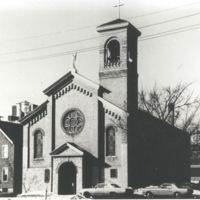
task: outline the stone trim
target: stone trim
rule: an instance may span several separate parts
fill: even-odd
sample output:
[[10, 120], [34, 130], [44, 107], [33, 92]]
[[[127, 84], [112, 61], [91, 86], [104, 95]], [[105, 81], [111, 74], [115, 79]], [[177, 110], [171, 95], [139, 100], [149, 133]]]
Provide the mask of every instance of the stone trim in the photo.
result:
[[55, 94], [54, 95], [55, 100], [56, 100], [65, 94], [71, 91], [71, 90], [75, 90], [80, 92], [81, 93], [82, 93], [87, 96], [92, 97], [93, 95], [94, 94], [90, 91], [82, 87], [77, 84], [71, 83], [71, 84], [65, 87], [59, 91]]
[[98, 97], [98, 100], [103, 104], [104, 112], [110, 116], [118, 120], [120, 120], [125, 116], [123, 115], [128, 115], [128, 113], [124, 110], [111, 103], [100, 97]]
[[123, 69], [109, 68], [108, 69], [104, 68], [104, 71], [99, 72], [99, 76], [101, 79], [112, 78], [116, 78], [124, 76], [125, 78], [127, 75], [127, 69]]
[[63, 164], [69, 162], [71, 162], [74, 166], [76, 169], [76, 174], [78, 171], [77, 167], [74, 163], [74, 162], [67, 160], [60, 162], [57, 166], [55, 170], [57, 174], [59, 169], [62, 165]]
[[47, 115], [47, 108], [44, 110], [40, 112], [42, 113], [38, 113], [35, 117], [34, 115], [34, 119], [33, 117], [29, 122], [30, 127], [31, 126], [35, 124]]
[[33, 137], [34, 135], [37, 131], [41, 131], [43, 137], [45, 134], [45, 133], [43, 129], [41, 128], [36, 128], [32, 133]]

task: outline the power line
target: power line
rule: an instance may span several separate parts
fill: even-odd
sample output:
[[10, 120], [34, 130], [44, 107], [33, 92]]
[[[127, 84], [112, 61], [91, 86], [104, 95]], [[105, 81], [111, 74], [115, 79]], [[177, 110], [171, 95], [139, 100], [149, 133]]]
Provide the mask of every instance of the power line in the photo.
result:
[[[33, 36], [29, 36], [21, 38], [6, 40], [7, 41], [17, 41], [29, 39], [39, 38], [41, 37], [52, 36], [65, 33], [75, 31], [82, 30], [86, 29], [93, 28], [98, 25], [96, 24], [94, 25], [90, 25], [76, 28], [68, 29], [63, 31], [59, 31], [50, 33], [42, 34]], [[129, 19], [138, 18], [152, 15], [161, 13], [169, 11], [175, 10], [188, 6], [197, 5], [195, 4], [200, 4], [200, 1], [196, 1], [198, 2], [194, 2], [192, 3], [186, 4], [179, 6], [167, 9], [163, 9], [159, 11], [152, 12], [140, 15], [133, 16], [128, 18], [124, 18], [128, 20]], [[149, 26], [148, 24], [147, 26]]]
[[180, 20], [186, 18], [192, 17], [198, 15], [200, 15], [200, 12], [196, 12], [198, 13], [195, 13], [188, 15], [183, 16], [174, 18], [167, 20], [155, 23], [143, 26], [139, 27], [141, 29], [150, 27], [162, 24], [175, 21]]
[[[108, 37], [104, 35], [101, 36], [99, 36], [91, 37], [79, 40], [67, 42], [60, 43], [46, 46], [36, 48], [32, 48], [19, 51], [15, 51], [3, 53], [0, 53], [0, 56], [8, 55], [17, 54], [25, 53], [30, 52], [41, 50], [46, 49], [57, 47], [65, 46], [67, 45], [74, 44], [87, 41], [95, 39], [98, 39], [104, 37]], [[122, 30], [121, 32], [117, 32], [119, 33], [123, 32]]]
[[150, 36], [143, 38], [142, 38], [138, 41], [145, 41], [146, 40], [158, 38], [171, 35], [180, 33], [189, 31], [197, 29], [200, 29], [200, 25], [199, 27], [196, 27], [184, 30], [179, 30], [179, 31], [176, 29], [172, 30], [174, 31], [169, 31], [158, 33], [153, 35], [153, 34]]
[[150, 37], [156, 36], [157, 35], [161, 35], [167, 33], [174, 33], [176, 31], [184, 30], [182, 31], [187, 30], [189, 29], [187, 28], [192, 28], [200, 25], [200, 23], [196, 23], [198, 24], [189, 25], [189, 26], [180, 27], [178, 28], [165, 31], [152, 34], [147, 35], [140, 38], [141, 39], [146, 39]]
[[200, 4], [200, 1], [198, 1], [191, 3], [187, 4], [183, 4], [183, 5], [171, 8], [165, 9], [158, 11], [152, 12], [137, 16], [135, 16], [127, 18], [125, 19], [130, 19], [135, 18], [148, 16], [157, 14], [165, 12], [179, 9], [185, 7], [194, 5], [199, 4]]
[[[80, 53], [84, 53], [90, 51], [103, 49], [98, 46], [94, 46], [92, 47], [84, 48], [76, 50], [74, 50], [63, 52], [52, 54], [41, 56], [37, 56], [28, 58], [12, 60], [4, 61], [0, 61], [0, 64], [4, 64], [17, 62], [21, 62], [35, 60], [39, 60], [44, 59], [61, 56], [73, 54], [75, 52]], [[140, 38], [139, 41], [143, 41], [157, 38], [162, 37], [179, 33], [193, 30], [198, 29], [200, 28], [199, 24], [196, 24], [192, 25], [179, 28], [166, 31], [158, 33], [145, 36]]]
[[[77, 43], [84, 42], [86, 41], [100, 38], [100, 36], [96, 37], [98, 36], [94, 37], [86, 38], [85, 39], [79, 40], [68, 42], [61, 43], [45, 46], [36, 48], [32, 48], [19, 51], [15, 51], [3, 53], [0, 53], [0, 56], [5, 55], [17, 54], [22, 53], [30, 52], [40, 50], [51, 48], [57, 47], [64, 46]], [[104, 37], [106, 36], [101, 36]]]
[[6, 64], [18, 62], [24, 62], [34, 60], [40, 60], [56, 57], [68, 55], [71, 55], [75, 53], [75, 52], [78, 53], [82, 53], [91, 51], [100, 49], [99, 46], [93, 46], [95, 47], [81, 48], [83, 49], [74, 50], [63, 52], [52, 54], [50, 54], [42, 56], [37, 56], [28, 58], [20, 59], [11, 60], [5, 61], [0, 61], [0, 64]]
[[[0, 56], [9, 55], [25, 53], [30, 52], [41, 50], [57, 47], [65, 46], [67, 45], [74, 44], [87, 41], [95, 39], [98, 39], [102, 37], [106, 37], [104, 36], [97, 36], [99, 37], [95, 36], [97, 37], [92, 37], [79, 40], [67, 42], [56, 44], [46, 46], [42, 47], [26, 49], [25, 50], [9, 52], [5, 53], [1, 53]], [[193, 24], [195, 25], [191, 25], [182, 27], [176, 29], [172, 29], [167, 31], [157, 33], [144, 36], [139, 39], [139, 41], [147, 40], [149, 38], [154, 37], [158, 35], [166, 34], [167, 33], [171, 34], [175, 31], [179, 31], [183, 30], [183, 31], [188, 28], [192, 28], [192, 27], [200, 25], [200, 24]]]
[[10, 41], [17, 41], [31, 39], [43, 37], [50, 36], [52, 36], [65, 33], [76, 31], [81, 30], [92, 28], [96, 27], [94, 26], [96, 25], [89, 25], [91, 26], [86, 26], [75, 28], [69, 29], [63, 30], [65, 31], [60, 31], [49, 33], [42, 34], [33, 36], [29, 36], [21, 38], [14, 39], [10, 39], [6, 40], [7, 42]]

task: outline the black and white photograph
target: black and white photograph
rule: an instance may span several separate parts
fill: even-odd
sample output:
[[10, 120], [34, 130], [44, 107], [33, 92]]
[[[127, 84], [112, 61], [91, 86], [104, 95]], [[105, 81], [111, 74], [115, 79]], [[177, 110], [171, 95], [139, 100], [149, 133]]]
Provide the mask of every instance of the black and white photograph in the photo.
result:
[[11, 200], [69, 200], [92, 199], [200, 199], [200, 0], [59, 0], [0, 0], [0, 161], [0, 199]]

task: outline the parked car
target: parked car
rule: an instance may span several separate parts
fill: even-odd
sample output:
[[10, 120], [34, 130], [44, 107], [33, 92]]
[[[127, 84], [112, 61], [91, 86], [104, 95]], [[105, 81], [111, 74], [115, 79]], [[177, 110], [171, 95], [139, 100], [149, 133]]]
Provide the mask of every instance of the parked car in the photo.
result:
[[86, 198], [86, 197], [80, 194], [75, 194], [77, 195], [72, 195], [74, 196], [70, 197], [70, 200], [79, 200], [83, 199], [86, 200], [91, 198]]
[[140, 188], [136, 190], [134, 190], [134, 194], [143, 195], [148, 198], [152, 198], [154, 196], [161, 196], [159, 197], [165, 196], [169, 196], [177, 198], [180, 198], [182, 196], [191, 196], [192, 194], [192, 189], [185, 188], [181, 187], [179, 187], [175, 184], [171, 183], [164, 183], [159, 186], [149, 186], [144, 188]]
[[194, 189], [192, 194], [193, 198], [198, 199], [200, 199], [200, 190], [198, 190]]
[[194, 190], [193, 191], [192, 195], [194, 199], [195, 198], [198, 198], [199, 200], [200, 196], [200, 186], [199, 182], [195, 183], [196, 182], [185, 182], [183, 183], [182, 183], [178, 186], [184, 187], [190, 189]]
[[86, 197], [108, 197], [113, 198], [120, 197], [130, 195], [134, 194], [133, 193], [133, 189], [131, 187], [125, 188], [123, 188], [114, 183], [99, 183], [93, 188], [86, 188], [81, 190], [80, 194], [84, 195]]

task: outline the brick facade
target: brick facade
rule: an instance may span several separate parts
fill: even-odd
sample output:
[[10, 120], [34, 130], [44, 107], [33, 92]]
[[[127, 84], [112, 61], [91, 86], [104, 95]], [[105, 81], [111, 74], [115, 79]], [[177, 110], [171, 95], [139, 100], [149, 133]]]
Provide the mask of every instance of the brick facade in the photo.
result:
[[[5, 190], [5, 191], [7, 190], [9, 192], [13, 192], [14, 188], [14, 145], [12, 141], [6, 136], [4, 132], [0, 129], [0, 178], [1, 182], [0, 187], [1, 192]], [[3, 158], [2, 146], [5, 145], [6, 145], [8, 149], [8, 156], [5, 158]], [[8, 176], [6, 181], [3, 180], [3, 168], [8, 168]]]
[[[0, 182], [1, 180], [0, 187], [1, 192], [3, 187], [4, 189], [5, 187], [4, 191], [6, 191], [10, 193], [19, 194], [21, 193], [22, 189], [22, 127], [20, 124], [12, 123], [13, 122], [0, 121]], [[2, 170], [4, 167], [8, 168], [8, 181], [4, 182], [2, 180]], [[8, 158], [2, 158], [2, 145], [6, 145], [4, 144], [8, 145]]]

